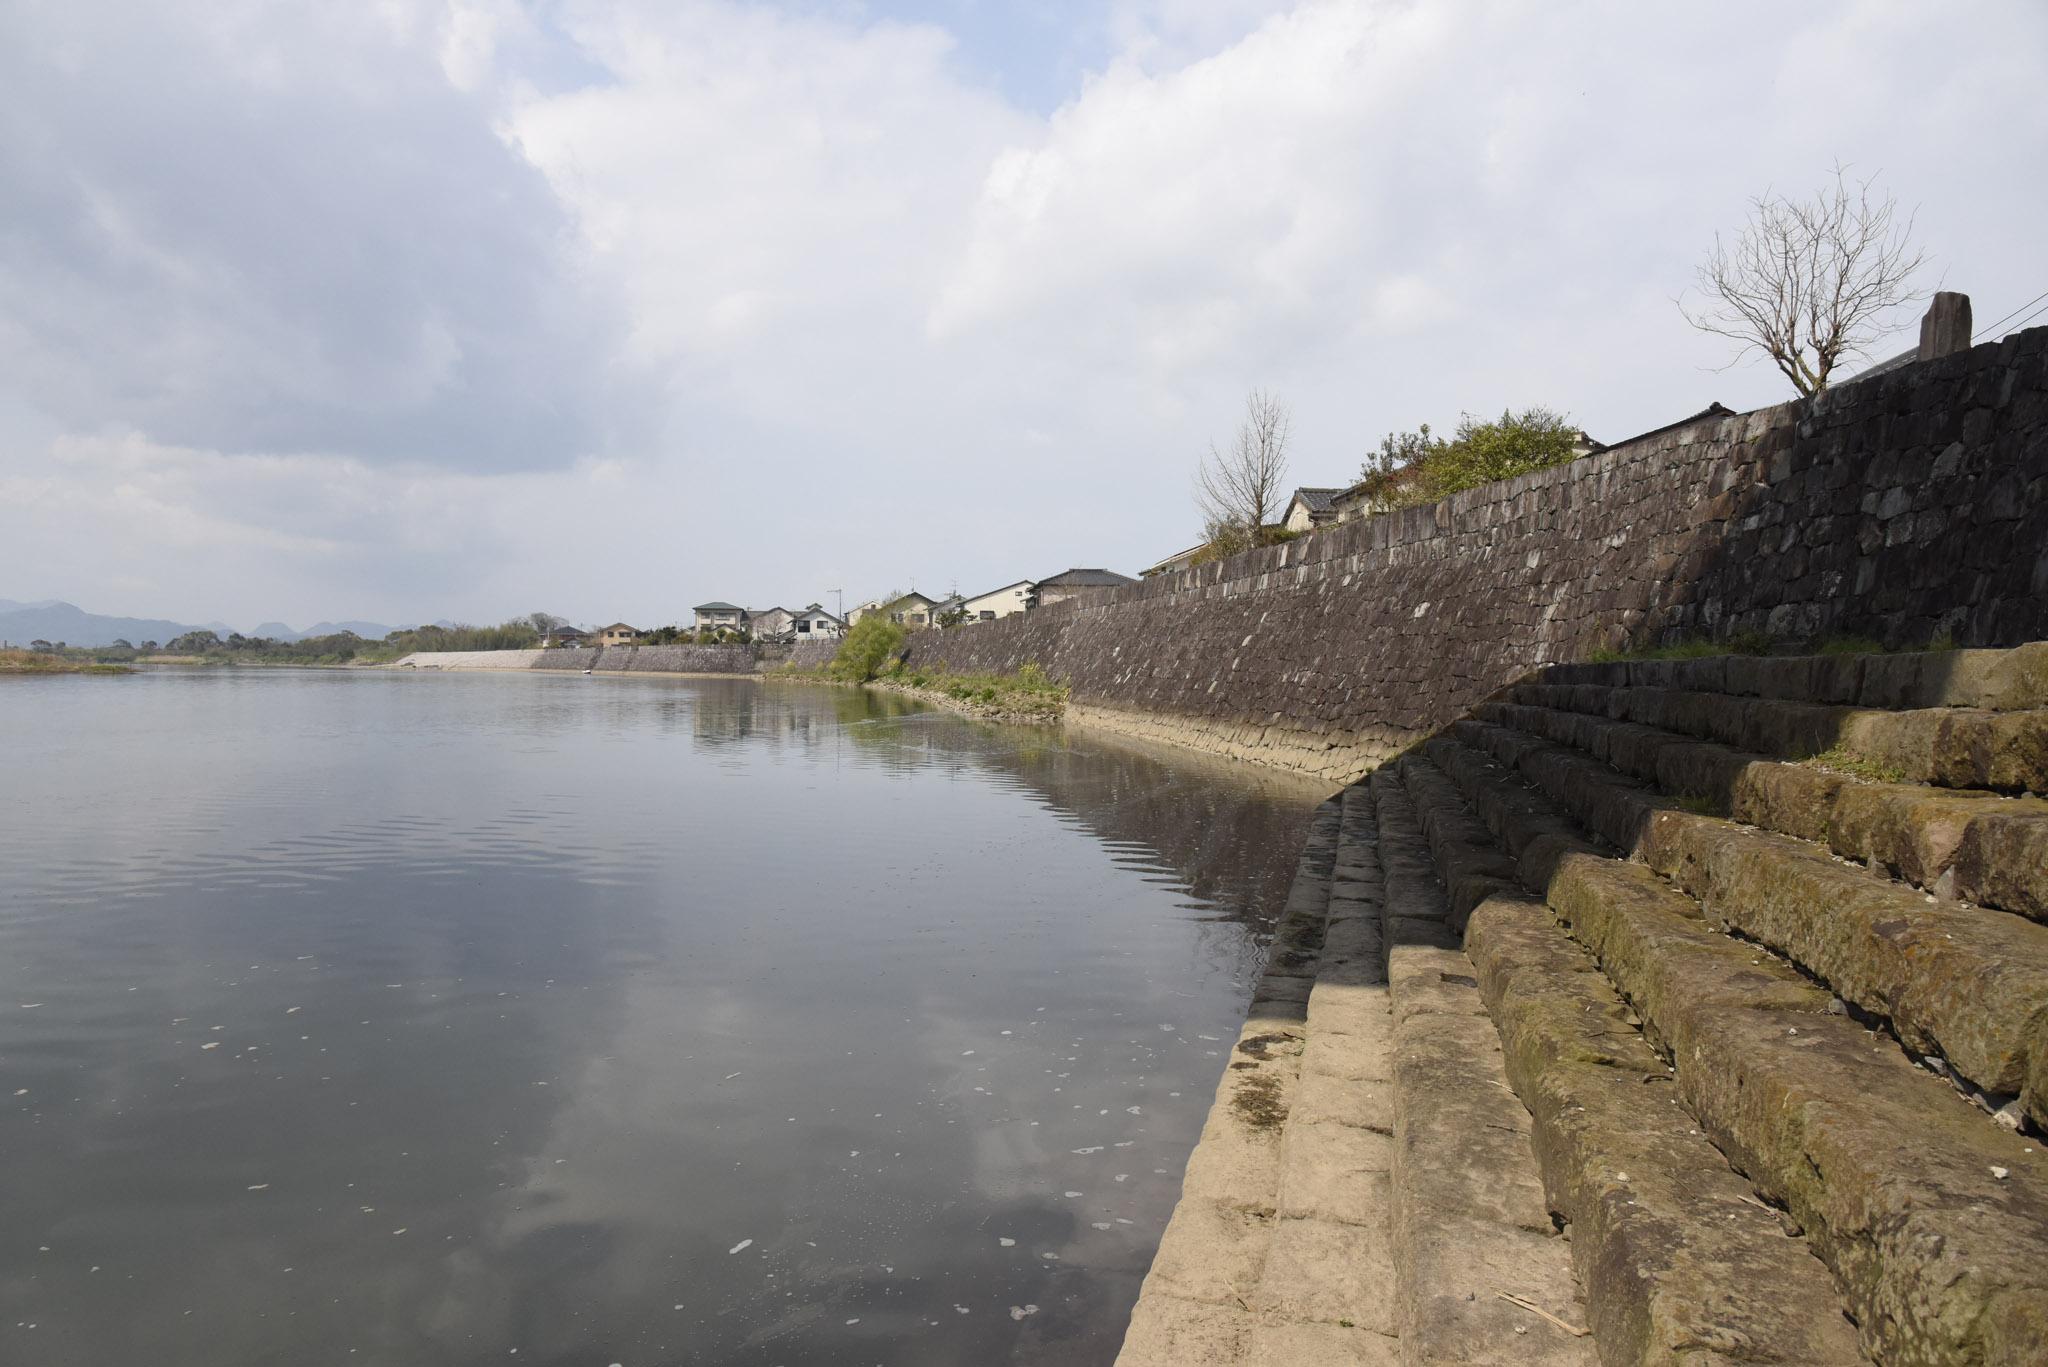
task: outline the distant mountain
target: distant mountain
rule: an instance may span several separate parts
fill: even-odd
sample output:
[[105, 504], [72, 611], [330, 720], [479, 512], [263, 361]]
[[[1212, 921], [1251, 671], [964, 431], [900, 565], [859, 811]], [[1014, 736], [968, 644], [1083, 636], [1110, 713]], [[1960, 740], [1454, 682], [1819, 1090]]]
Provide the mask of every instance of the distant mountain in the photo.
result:
[[[94, 614], [62, 601], [24, 602], [0, 598], [0, 641], [17, 644], [39, 639], [87, 648], [110, 646], [117, 638], [136, 645], [148, 639], [163, 643], [191, 630], [212, 630], [224, 638], [235, 629], [219, 620], [199, 625], [156, 619], [144, 619]], [[348, 631], [367, 641], [379, 641], [398, 628], [364, 620], [321, 621], [301, 632], [280, 621], [266, 622], [245, 634], [291, 642]], [[436, 625], [456, 625], [442, 620]]]
[[162, 619], [144, 619], [93, 614], [65, 602], [51, 602], [39, 605], [16, 606], [0, 611], [0, 639], [17, 645], [38, 639], [84, 647], [106, 646], [121, 638], [137, 645], [146, 639], [163, 643], [195, 627]]
[[366, 640], [380, 640], [395, 630], [404, 629], [366, 621], [349, 620], [337, 622], [324, 621], [314, 625], [293, 639], [330, 635], [345, 631], [351, 632]]
[[284, 642], [293, 642], [350, 631], [362, 639], [372, 641], [380, 640], [398, 628], [368, 621], [350, 620], [338, 622], [325, 621], [317, 623], [302, 632], [282, 622], [265, 622], [247, 633], [251, 636], [268, 638]]

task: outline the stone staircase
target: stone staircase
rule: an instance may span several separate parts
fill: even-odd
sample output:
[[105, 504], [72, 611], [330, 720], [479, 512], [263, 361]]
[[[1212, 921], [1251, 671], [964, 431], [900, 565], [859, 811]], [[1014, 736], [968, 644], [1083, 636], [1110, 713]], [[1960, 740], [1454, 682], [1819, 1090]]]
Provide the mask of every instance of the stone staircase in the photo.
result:
[[1310, 837], [1272, 957], [1133, 1319], [1120, 1364], [1527, 1363], [2048, 1363], [2048, 787], [2048, 643], [2009, 650], [1558, 665], [1510, 688], [1325, 804]]

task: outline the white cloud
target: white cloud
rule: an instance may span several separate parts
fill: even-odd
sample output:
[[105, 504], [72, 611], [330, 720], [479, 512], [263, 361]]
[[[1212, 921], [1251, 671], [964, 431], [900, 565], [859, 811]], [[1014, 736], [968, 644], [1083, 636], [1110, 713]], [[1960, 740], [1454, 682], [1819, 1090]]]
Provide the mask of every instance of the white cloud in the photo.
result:
[[[2048, 72], [2048, 13], [2031, 7], [1836, 0], [1791, 14], [1758, 1], [1699, 12], [1620, 4], [1125, 0], [1105, 12], [1112, 51], [1043, 114], [1008, 103], [947, 32], [847, 5], [805, 9], [655, 0], [395, 0], [372, 8], [16, 9], [0, 19], [0, 180], [14, 217], [0, 243], [1, 593], [180, 616], [491, 615], [532, 608], [663, 621], [704, 597], [806, 600], [912, 582], [973, 587], [1079, 563], [1134, 568], [1189, 540], [1188, 468], [1256, 384], [1294, 402], [1299, 481], [1338, 483], [1384, 430], [1542, 400], [1612, 438], [1718, 399], [1743, 406], [1781, 397], [1767, 370], [1712, 373], [1726, 353], [1686, 328], [1671, 303], [1709, 239], [1765, 184], [1803, 188], [1837, 158], [1875, 169], [1920, 213], [1925, 242], [1987, 320], [2043, 288], [2033, 237], [2048, 191], [2012, 169], [2048, 159], [2048, 113], [2016, 97]], [[158, 587], [147, 604], [111, 596], [139, 575]]]

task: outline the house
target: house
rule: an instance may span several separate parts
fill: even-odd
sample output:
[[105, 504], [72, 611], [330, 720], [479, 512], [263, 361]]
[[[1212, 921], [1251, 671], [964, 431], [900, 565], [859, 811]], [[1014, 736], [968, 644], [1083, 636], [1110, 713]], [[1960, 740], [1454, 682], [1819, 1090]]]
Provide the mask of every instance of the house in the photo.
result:
[[885, 612], [894, 622], [911, 627], [924, 627], [932, 624], [939, 606], [936, 600], [914, 590], [881, 606], [877, 610]]
[[693, 610], [695, 615], [695, 626], [699, 631], [723, 629], [736, 631], [749, 628], [750, 615], [746, 609], [726, 602], [715, 601], [695, 606]]
[[1280, 524], [1289, 532], [1303, 533], [1338, 520], [1332, 499], [1346, 490], [1340, 488], [1300, 487], [1294, 490]]
[[778, 606], [765, 609], [745, 610], [744, 617], [747, 625], [756, 639], [766, 642], [783, 642], [793, 635], [794, 613]]
[[933, 624], [942, 624], [948, 620], [957, 621], [965, 620], [965, 600], [957, 591], [933, 603], [930, 615]]
[[1100, 596], [1115, 588], [1140, 582], [1134, 578], [1100, 568], [1071, 568], [1058, 574], [1036, 581], [1039, 606], [1049, 606], [1068, 599]]
[[637, 628], [622, 622], [617, 622], [600, 629], [596, 632], [598, 644], [604, 647], [630, 646], [636, 642], [641, 634]]
[[586, 644], [589, 638], [589, 634], [577, 628], [563, 624], [542, 634], [539, 641], [539, 646], [544, 649], [577, 647]]
[[967, 621], [989, 621], [1027, 611], [1036, 606], [1036, 583], [1025, 579], [963, 600], [962, 605]]
[[[1704, 409], [1680, 419], [1635, 435], [1612, 445], [1616, 447], [1623, 446], [1668, 432], [1697, 422], [1735, 416], [1739, 414], [1715, 400]], [[1604, 450], [1612, 447], [1598, 447]]]
[[1339, 524], [1391, 510], [1414, 500], [1410, 497], [1424, 477], [1423, 467], [1417, 462], [1383, 474], [1375, 474], [1335, 493], [1330, 501], [1334, 521]]
[[847, 624], [839, 618], [824, 610], [819, 604], [813, 603], [800, 612], [791, 614], [791, 622], [794, 638], [799, 642], [805, 640], [838, 639], [843, 635]]
[[1142, 570], [1139, 577], [1146, 579], [1165, 574], [1176, 573], [1191, 567], [1196, 558], [1210, 543], [1205, 541], [1177, 552]]

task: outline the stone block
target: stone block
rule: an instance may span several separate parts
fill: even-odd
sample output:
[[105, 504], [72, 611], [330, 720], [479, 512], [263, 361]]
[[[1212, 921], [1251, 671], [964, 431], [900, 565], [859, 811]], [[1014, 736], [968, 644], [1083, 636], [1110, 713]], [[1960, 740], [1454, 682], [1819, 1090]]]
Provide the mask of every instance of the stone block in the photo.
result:
[[1244, 1361], [1256, 1321], [1250, 1312], [1235, 1305], [1218, 1305], [1185, 1299], [1154, 1288], [1150, 1279], [1133, 1311], [1115, 1367], [1219, 1367]]
[[[1292, 1116], [1283, 1138], [1277, 1212], [1280, 1218], [1312, 1217], [1373, 1226], [1384, 1231], [1390, 1216], [1388, 1181], [1392, 1160], [1393, 1135], [1357, 1124], [1330, 1120], [1309, 1120], [1298, 1114]], [[1359, 1083], [1361, 1112], [1377, 1092], [1385, 1100], [1382, 1089]], [[1392, 1107], [1388, 1105], [1385, 1118], [1390, 1123]]]
[[1394, 1281], [1388, 1235], [1384, 1226], [1365, 1225], [1313, 1217], [1294, 1217], [1275, 1220], [1264, 1273], [1250, 1303], [1254, 1311], [1298, 1321], [1342, 1322], [1386, 1336], [1395, 1332]]

